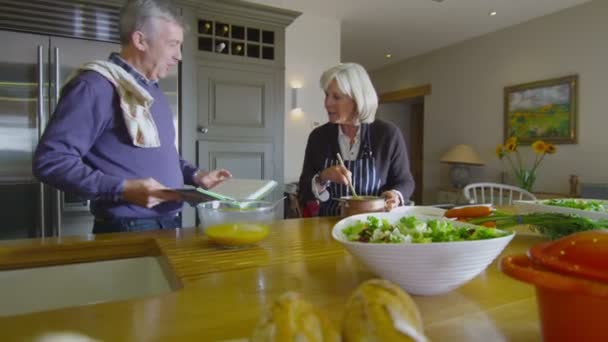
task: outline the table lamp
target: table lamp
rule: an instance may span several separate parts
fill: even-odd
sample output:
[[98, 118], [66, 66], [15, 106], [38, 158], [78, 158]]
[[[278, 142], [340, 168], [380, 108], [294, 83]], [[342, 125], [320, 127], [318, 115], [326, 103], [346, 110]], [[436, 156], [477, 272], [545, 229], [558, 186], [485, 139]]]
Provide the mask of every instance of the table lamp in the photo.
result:
[[459, 189], [468, 184], [470, 180], [470, 171], [469, 166], [472, 165], [477, 166], [485, 164], [474, 149], [470, 145], [460, 144], [455, 146], [450, 149], [441, 157], [440, 162], [451, 164], [451, 167], [449, 173], [450, 181], [453, 186]]

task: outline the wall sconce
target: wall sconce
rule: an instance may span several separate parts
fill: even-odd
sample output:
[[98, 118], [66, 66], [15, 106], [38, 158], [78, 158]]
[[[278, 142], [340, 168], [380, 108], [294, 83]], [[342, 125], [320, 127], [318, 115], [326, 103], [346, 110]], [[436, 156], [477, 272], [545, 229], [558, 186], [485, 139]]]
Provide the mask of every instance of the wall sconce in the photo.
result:
[[294, 109], [299, 108], [298, 103], [298, 90], [299, 88], [292, 87], [291, 90], [291, 104], [292, 109]]
[[302, 115], [302, 110], [298, 102], [298, 93], [302, 86], [300, 83], [296, 82], [292, 82], [291, 87], [291, 113], [294, 118], [300, 118]]
[[300, 108], [298, 102], [298, 92], [302, 87], [302, 85], [298, 82], [292, 82], [291, 87], [291, 108], [294, 109]]

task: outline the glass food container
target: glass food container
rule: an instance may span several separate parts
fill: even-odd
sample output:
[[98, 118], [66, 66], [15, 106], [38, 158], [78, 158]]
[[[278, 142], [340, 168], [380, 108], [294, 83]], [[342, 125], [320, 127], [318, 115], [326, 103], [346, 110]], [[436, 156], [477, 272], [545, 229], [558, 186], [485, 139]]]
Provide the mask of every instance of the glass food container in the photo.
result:
[[211, 201], [197, 205], [197, 211], [201, 221], [200, 226], [211, 241], [222, 246], [235, 247], [251, 245], [261, 241], [269, 234], [269, 225], [276, 217], [276, 203], [264, 201]]

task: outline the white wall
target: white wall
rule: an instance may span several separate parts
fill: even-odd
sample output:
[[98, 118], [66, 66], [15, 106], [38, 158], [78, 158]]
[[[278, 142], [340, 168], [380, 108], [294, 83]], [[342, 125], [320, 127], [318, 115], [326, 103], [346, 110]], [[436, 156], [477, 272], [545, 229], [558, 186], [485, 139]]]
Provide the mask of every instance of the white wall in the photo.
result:
[[379, 93], [432, 83], [432, 95], [425, 97], [424, 186], [424, 201], [429, 202], [435, 199], [439, 185], [448, 185], [446, 168], [439, 165], [439, 158], [450, 146], [461, 143], [473, 144], [487, 164], [473, 173], [475, 180], [499, 181], [502, 166], [494, 154], [495, 146], [503, 141], [503, 87], [512, 85], [573, 74], [579, 74], [579, 114], [578, 145], [558, 145], [557, 154], [548, 156], [540, 167], [535, 191], [568, 193], [568, 179], [570, 174], [578, 174], [582, 182], [608, 182], [608, 159], [606, 155], [608, 144], [608, 114], [606, 108], [608, 73], [608, 23], [608, 1], [596, 0], [589, 3], [452, 46], [381, 69], [371, 74]]
[[[319, 85], [319, 79], [323, 71], [340, 62], [340, 23], [337, 19], [322, 17], [312, 14], [304, 13], [287, 28], [286, 35], [286, 73], [285, 126], [284, 175], [286, 183], [298, 180], [301, 171], [306, 143], [315, 122], [321, 124], [327, 122], [327, 116], [323, 105], [324, 101], [324, 95]], [[291, 113], [291, 92], [290, 85], [294, 82], [299, 82], [303, 87], [298, 90], [298, 103], [302, 110], [302, 114], [298, 116]]]

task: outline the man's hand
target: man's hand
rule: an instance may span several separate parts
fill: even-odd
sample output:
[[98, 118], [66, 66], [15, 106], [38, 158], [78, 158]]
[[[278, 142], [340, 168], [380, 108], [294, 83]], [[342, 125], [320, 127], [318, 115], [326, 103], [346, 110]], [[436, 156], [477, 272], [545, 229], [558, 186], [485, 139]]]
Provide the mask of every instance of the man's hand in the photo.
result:
[[385, 211], [389, 211], [393, 209], [399, 205], [400, 199], [398, 195], [395, 191], [390, 190], [382, 193], [382, 196], [385, 200]]
[[151, 208], [165, 201], [177, 201], [181, 200], [179, 194], [165, 191], [166, 187], [151, 177], [144, 179], [136, 179], [126, 180], [124, 186], [122, 197], [122, 199], [128, 202], [133, 203], [146, 208]]
[[205, 172], [201, 171], [197, 173], [194, 180], [196, 184], [201, 186], [205, 189], [210, 189], [216, 186], [221, 183], [225, 180], [232, 177], [231, 173], [225, 169], [214, 170], [209, 172]]
[[319, 175], [318, 179], [322, 183], [326, 181], [330, 181], [336, 183], [345, 185], [349, 184], [349, 179], [350, 181], [352, 175], [350, 171], [343, 166], [339, 165], [335, 165], [327, 168], [322, 171]]

